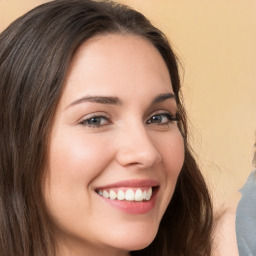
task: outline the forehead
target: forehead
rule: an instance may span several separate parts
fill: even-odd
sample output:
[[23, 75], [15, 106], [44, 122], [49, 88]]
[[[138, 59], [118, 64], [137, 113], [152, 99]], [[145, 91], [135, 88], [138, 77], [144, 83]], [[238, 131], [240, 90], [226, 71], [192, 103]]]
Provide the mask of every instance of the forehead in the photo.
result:
[[165, 63], [161, 55], [155, 47], [146, 39], [142, 37], [134, 35], [128, 35], [110, 34], [108, 35], [102, 35], [93, 37], [81, 45], [74, 56], [72, 60], [66, 76], [64, 93], [67, 90], [69, 95], [79, 91], [88, 94], [93, 94], [106, 93], [115, 94], [124, 91], [128, 94], [134, 91], [144, 90], [157, 90], [157, 93], [164, 93], [168, 91], [172, 92], [172, 87], [169, 72]]
[[[146, 38], [139, 35], [131, 34], [121, 34], [115, 33], [117, 34], [107, 34], [97, 35], [91, 38], [86, 41], [79, 47], [74, 56], [71, 65], [78, 61], [78, 59], [85, 55], [90, 56], [90, 53], [98, 52], [104, 56], [118, 57], [122, 57], [121, 53], [125, 56], [122, 56], [129, 59], [136, 57], [141, 57], [145, 58], [145, 61], [151, 58], [160, 58], [164, 61], [157, 48]], [[134, 53], [131, 55], [126, 55], [129, 53]], [[114, 56], [113, 53], [117, 53]], [[105, 51], [107, 49], [110, 51]], [[150, 55], [147, 54], [150, 52]]]

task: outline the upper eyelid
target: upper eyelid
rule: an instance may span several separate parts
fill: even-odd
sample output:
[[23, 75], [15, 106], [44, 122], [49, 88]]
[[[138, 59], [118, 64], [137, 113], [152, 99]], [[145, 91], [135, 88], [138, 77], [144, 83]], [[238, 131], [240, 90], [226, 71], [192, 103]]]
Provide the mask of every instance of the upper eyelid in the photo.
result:
[[177, 111], [173, 111], [161, 109], [159, 110], [157, 110], [148, 115], [148, 117], [146, 119], [150, 118], [155, 115], [168, 114], [172, 116], [176, 116], [178, 112]]
[[156, 113], [151, 115], [147, 120], [147, 121], [153, 117], [159, 115], [168, 116], [174, 119], [177, 119], [177, 114], [175, 114], [173, 115], [172, 113], [168, 112], [159, 112], [161, 113]]

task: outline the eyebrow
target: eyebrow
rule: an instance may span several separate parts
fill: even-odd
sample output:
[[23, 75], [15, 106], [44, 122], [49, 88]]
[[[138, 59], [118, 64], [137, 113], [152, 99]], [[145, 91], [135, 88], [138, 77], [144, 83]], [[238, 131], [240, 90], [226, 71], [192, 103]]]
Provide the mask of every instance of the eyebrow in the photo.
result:
[[174, 93], [163, 93], [165, 94], [161, 94], [156, 97], [152, 102], [151, 105], [157, 104], [168, 99], [174, 99], [176, 102], [176, 97]]
[[77, 100], [76, 100], [69, 105], [67, 106], [69, 107], [82, 103], [88, 102], [104, 104], [111, 105], [121, 105], [122, 103], [122, 102], [119, 98], [115, 97], [107, 96], [86, 96], [88, 97], [83, 97]]
[[[87, 96], [76, 100], [66, 107], [68, 108], [75, 105], [82, 103], [89, 102], [102, 104], [111, 105], [122, 105], [122, 101], [118, 97], [106, 96]], [[159, 103], [168, 99], [174, 99], [175, 101], [176, 97], [175, 94], [171, 93], [165, 93], [159, 95], [154, 99], [150, 105], [158, 104]]]

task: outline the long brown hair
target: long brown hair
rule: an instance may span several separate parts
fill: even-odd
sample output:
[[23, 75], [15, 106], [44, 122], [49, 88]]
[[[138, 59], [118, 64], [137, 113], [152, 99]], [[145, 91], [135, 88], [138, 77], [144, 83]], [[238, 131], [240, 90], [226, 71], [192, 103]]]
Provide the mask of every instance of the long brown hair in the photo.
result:
[[87, 0], [57, 0], [39, 6], [18, 19], [7, 28], [0, 36], [0, 251], [2, 256], [55, 256], [55, 242], [50, 218], [49, 218], [42, 193], [42, 184], [46, 168], [48, 140], [56, 108], [63, 90], [63, 81], [70, 62], [78, 47], [84, 42], [95, 35], [112, 33], [133, 34], [141, 36], [149, 40], [159, 51], [167, 65], [179, 109], [179, 127], [184, 137], [185, 149], [185, 161], [178, 180], [174, 195], [162, 219], [157, 236], [150, 246], [140, 251], [133, 251], [132, 255], [162, 256], [197, 255], [210, 255], [211, 248], [212, 208], [208, 190], [187, 142], [187, 132], [186, 115], [181, 100], [180, 81], [176, 57], [163, 33], [152, 25], [142, 14], [128, 7], [108, 1], [102, 2]]

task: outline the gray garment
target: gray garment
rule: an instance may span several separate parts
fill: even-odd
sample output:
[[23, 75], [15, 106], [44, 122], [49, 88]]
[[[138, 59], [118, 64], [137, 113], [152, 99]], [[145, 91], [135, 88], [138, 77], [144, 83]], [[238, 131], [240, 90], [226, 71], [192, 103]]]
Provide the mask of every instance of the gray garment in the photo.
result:
[[256, 256], [256, 169], [251, 172], [243, 188], [241, 189], [242, 197], [238, 205], [236, 213], [236, 233], [239, 252], [239, 256]]

